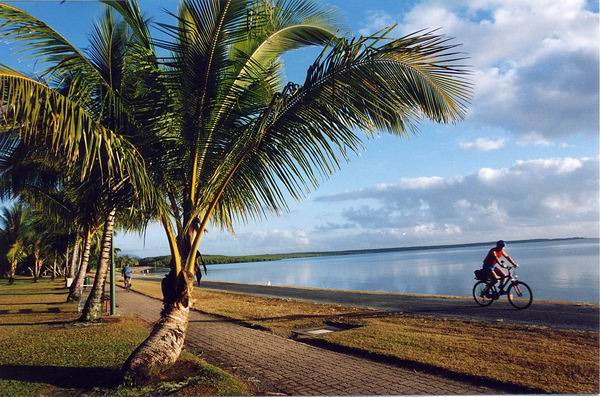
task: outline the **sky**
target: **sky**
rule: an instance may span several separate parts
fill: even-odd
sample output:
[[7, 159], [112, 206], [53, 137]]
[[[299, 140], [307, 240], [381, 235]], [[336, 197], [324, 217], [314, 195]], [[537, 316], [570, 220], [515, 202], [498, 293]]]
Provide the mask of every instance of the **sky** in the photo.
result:
[[[599, 237], [599, 16], [597, 2], [578, 0], [472, 0], [468, 1], [331, 0], [322, 2], [336, 8], [349, 34], [366, 35], [396, 24], [393, 35], [399, 36], [423, 29], [440, 29], [439, 33], [453, 38], [470, 59], [474, 94], [465, 120], [451, 126], [422, 121], [417, 134], [404, 139], [383, 134], [365, 143], [365, 149], [301, 202], [290, 202], [290, 213], [256, 222], [237, 225], [235, 235], [209, 228], [201, 247], [202, 253], [230, 255], [375, 248], [537, 238]], [[49, 1], [12, 1], [48, 23], [77, 45], [84, 47], [94, 18], [99, 15], [102, 6], [90, 1], [69, 1], [63, 4]], [[161, 227], [151, 224], [144, 235], [119, 232], [115, 243], [123, 252], [143, 257], [168, 254], [168, 247]], [[284, 56], [285, 74], [290, 81], [302, 82], [316, 51], [308, 49]], [[175, 10], [176, 1], [140, 0], [142, 10], [155, 21], [170, 21], [163, 9]], [[11, 52], [11, 46], [0, 42], [0, 61], [23, 71], [33, 72], [37, 66], [30, 60], [21, 60]]]

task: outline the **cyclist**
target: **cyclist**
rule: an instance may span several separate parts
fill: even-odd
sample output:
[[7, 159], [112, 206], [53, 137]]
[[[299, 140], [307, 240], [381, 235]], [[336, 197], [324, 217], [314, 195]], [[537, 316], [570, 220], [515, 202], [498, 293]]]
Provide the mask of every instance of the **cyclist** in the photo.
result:
[[508, 254], [505, 250], [506, 245], [503, 240], [499, 240], [496, 244], [496, 247], [489, 250], [487, 255], [483, 261], [483, 269], [487, 274], [489, 281], [486, 290], [495, 285], [498, 281], [506, 276], [505, 272], [500, 268], [495, 265], [500, 265], [500, 259], [503, 257], [507, 259], [514, 267], [518, 267], [518, 264]]
[[124, 285], [127, 290], [131, 285], [131, 280], [133, 271], [129, 264], [127, 264], [123, 267], [122, 272], [122, 273], [124, 280]]

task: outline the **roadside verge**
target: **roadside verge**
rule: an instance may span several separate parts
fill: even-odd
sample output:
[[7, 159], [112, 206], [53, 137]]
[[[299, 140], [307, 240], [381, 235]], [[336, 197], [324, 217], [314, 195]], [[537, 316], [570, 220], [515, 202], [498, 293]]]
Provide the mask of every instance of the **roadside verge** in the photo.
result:
[[[333, 322], [352, 325], [350, 330], [329, 333], [308, 342], [332, 349], [340, 349], [374, 359], [392, 361], [405, 366], [412, 365], [485, 382], [492, 382], [526, 389], [532, 392], [573, 393], [598, 393], [598, 333], [589, 331], [560, 330], [541, 327], [457, 319], [384, 312], [371, 309], [314, 303], [289, 299], [270, 298], [202, 289], [195, 289], [198, 312], [216, 315], [239, 324], [269, 331], [289, 338], [295, 329], [321, 326]], [[137, 280], [133, 288], [150, 297], [161, 298], [159, 283]]]

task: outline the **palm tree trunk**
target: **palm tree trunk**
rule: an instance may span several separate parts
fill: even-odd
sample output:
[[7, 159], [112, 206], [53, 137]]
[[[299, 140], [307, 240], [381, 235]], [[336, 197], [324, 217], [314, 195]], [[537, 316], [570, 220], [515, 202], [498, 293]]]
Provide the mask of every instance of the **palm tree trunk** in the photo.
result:
[[37, 265], [37, 275], [38, 279], [43, 278], [43, 272], [42, 272], [44, 265], [44, 259], [39, 259]]
[[68, 276], [69, 258], [69, 249], [68, 245], [67, 245], [65, 253], [64, 272], [63, 277], [64, 275], [65, 281]]
[[70, 264], [68, 268], [68, 273], [67, 277], [70, 278], [74, 278], [79, 260], [79, 256], [80, 240], [81, 239], [77, 238], [74, 245], [72, 254]]
[[34, 258], [33, 271], [32, 271], [34, 279], [34, 283], [37, 283], [38, 279], [40, 276], [41, 271], [41, 267], [43, 263], [39, 256], [39, 251], [36, 247], [36, 249], [34, 253]]
[[82, 260], [75, 281], [71, 285], [67, 299], [67, 302], [79, 301], [81, 298], [82, 291], [85, 277], [87, 273], [87, 268], [88, 266], [92, 239], [91, 237], [91, 233], [88, 228], [84, 236], [83, 247]]
[[9, 273], [8, 271], [9, 284], [14, 284], [14, 279], [16, 272], [17, 265], [17, 261], [11, 261], [9, 265]]
[[57, 273], [57, 259], [55, 255], [53, 262], [52, 269], [52, 273], [51, 280], [54, 281], [56, 277]]
[[[127, 360], [122, 369], [124, 384], [143, 384], [152, 375], [158, 373], [174, 364], [177, 360], [183, 348], [188, 326], [189, 313], [193, 304], [192, 293], [194, 285], [194, 275], [183, 271], [175, 276], [173, 263], [171, 272], [162, 280], [163, 306], [160, 318], [153, 328], [150, 335], [141, 345], [137, 347]], [[186, 258], [187, 254], [180, 256]]]
[[112, 238], [113, 233], [114, 221], [116, 210], [112, 209], [105, 219], [103, 234], [101, 245], [100, 259], [96, 273], [94, 283], [91, 291], [86, 303], [79, 321], [86, 322], [98, 320], [101, 315], [102, 307], [102, 299], [104, 283], [107, 275], [108, 266], [110, 261]]

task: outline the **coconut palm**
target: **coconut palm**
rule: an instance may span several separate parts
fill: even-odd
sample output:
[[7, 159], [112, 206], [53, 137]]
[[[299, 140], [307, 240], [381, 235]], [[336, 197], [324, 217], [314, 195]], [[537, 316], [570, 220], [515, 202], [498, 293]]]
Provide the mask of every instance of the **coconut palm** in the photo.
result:
[[[349, 38], [342, 35], [333, 12], [308, 0], [183, 0], [172, 25], [159, 25], [169, 38], [165, 40], [154, 40], [135, 0], [105, 2], [122, 17], [130, 36], [122, 57], [136, 62], [120, 62], [121, 89], [99, 82], [117, 111], [119, 123], [74, 122], [71, 133], [50, 133], [56, 150], [66, 150], [71, 157], [84, 156], [84, 171], [110, 155], [124, 163], [140, 154], [152, 183], [131, 183], [138, 196], [152, 189], [153, 208], [143, 216], [156, 218], [163, 226], [171, 252], [170, 273], [162, 282], [163, 310], [149, 337], [133, 352], [124, 367], [127, 380], [135, 382], [175, 362], [184, 344], [192, 295], [196, 257], [208, 226], [232, 230], [236, 223], [286, 211], [289, 199], [300, 200], [362, 147], [362, 138], [382, 131], [405, 136], [423, 117], [443, 124], [462, 119], [470, 92], [465, 70], [448, 39], [428, 31], [397, 38], [390, 37], [391, 28], [369, 37]], [[87, 59], [48, 26], [21, 11], [0, 6], [0, 19], [4, 20], [5, 38], [23, 41], [49, 61], [48, 75], [77, 77], [72, 85], [88, 87], [77, 93], [89, 92], [94, 102], [98, 95], [85, 80], [96, 75]], [[323, 46], [323, 50], [310, 67], [302, 84], [285, 84], [281, 57], [285, 52], [312, 45]], [[65, 145], [82, 129], [101, 145], [98, 135], [107, 134], [119, 145], [102, 147], [98, 155], [90, 155], [82, 145]], [[74, 97], [71, 89], [63, 98], [46, 86], [35, 92], [42, 104]], [[5, 91], [17, 90], [27, 82], [21, 77], [8, 76], [2, 82]], [[8, 110], [27, 100], [23, 94], [9, 97]], [[11, 117], [28, 126], [28, 112], [11, 112]], [[157, 55], [156, 45], [170, 52], [166, 58]], [[129, 166], [122, 175], [135, 179], [134, 169]], [[27, 136], [39, 130], [25, 127]], [[28, 37], [14, 34], [27, 29]], [[83, 104], [87, 98], [77, 95]], [[60, 110], [49, 110], [61, 116]]]
[[[172, 153], [179, 161], [170, 169], [164, 185], [171, 211], [161, 219], [171, 248], [171, 271], [163, 281], [164, 305], [161, 317], [148, 338], [128, 359], [124, 369], [133, 381], [142, 379], [153, 371], [175, 361], [183, 345], [192, 295], [196, 256], [207, 226], [232, 229], [236, 222], [286, 210], [287, 198], [299, 199], [339, 167], [340, 163], [361, 147], [360, 131], [371, 134], [381, 131], [406, 135], [423, 116], [440, 123], [461, 119], [469, 92], [464, 73], [446, 39], [427, 32], [390, 40], [385, 31], [375, 37], [333, 38], [335, 30], [330, 13], [307, 1], [246, 1], [182, 2], [175, 26], [164, 27], [174, 38], [166, 47], [173, 52], [165, 70], [170, 98], [172, 138], [179, 144]], [[280, 57], [285, 51], [310, 44], [323, 44], [326, 48], [309, 68], [303, 85], [283, 84]]]
[[33, 282], [37, 282], [40, 277], [42, 277], [44, 266], [49, 266], [50, 262], [56, 258], [56, 246], [64, 246], [58, 239], [62, 237], [60, 230], [62, 225], [62, 221], [47, 216], [47, 211], [43, 211], [33, 207], [28, 204], [27, 218], [27, 226], [24, 238], [32, 265], [31, 270], [33, 278]]
[[[124, 64], [133, 60], [125, 58], [125, 50], [129, 45], [130, 32], [124, 23], [115, 20], [109, 9], [98, 22], [92, 32], [90, 46], [86, 55], [45, 24], [23, 11], [8, 5], [0, 5], [0, 34], [5, 38], [25, 41], [24, 48], [50, 65], [43, 74], [43, 80], [36, 80], [6, 68], [0, 71], [0, 86], [4, 103], [0, 109], [7, 123], [3, 125], [8, 132], [19, 135], [21, 142], [38, 147], [45, 147], [49, 155], [62, 155], [72, 177], [76, 171], [79, 178], [89, 184], [91, 180], [103, 203], [103, 248], [93, 287], [82, 314], [82, 321], [96, 320], [100, 313], [100, 300], [108, 266], [113, 226], [117, 209], [131, 206], [130, 198], [136, 198], [139, 206], [150, 196], [136, 197], [136, 193], [152, 191], [146, 177], [143, 158], [132, 144], [121, 135], [132, 132], [132, 121], [118, 91], [136, 90], [127, 85]], [[86, 235], [90, 232], [89, 228], [80, 230], [84, 235], [81, 240], [85, 245]], [[74, 262], [78, 257], [77, 252], [80, 243], [76, 243], [73, 255]], [[76, 268], [73, 261], [71, 269]]]
[[27, 248], [26, 237], [28, 225], [27, 222], [27, 209], [22, 203], [15, 203], [8, 207], [3, 207], [0, 216], [0, 238], [2, 241], [2, 246], [6, 248], [5, 255], [9, 266], [8, 271], [9, 284], [13, 284], [18, 262], [27, 257]]
[[[31, 143], [26, 143], [10, 135], [2, 135], [0, 139], [0, 197], [4, 199], [18, 199], [28, 203], [41, 213], [39, 230], [36, 236], [44, 236], [55, 252], [59, 247], [64, 254], [72, 244], [73, 249], [70, 261], [66, 260], [65, 276], [73, 278], [77, 274], [70, 288], [67, 302], [79, 301], [89, 259], [90, 249], [90, 236], [98, 226], [100, 214], [99, 206], [103, 196], [97, 188], [101, 183], [98, 178], [89, 178], [85, 181], [81, 181], [75, 176], [65, 172], [65, 164], [57, 158], [49, 158], [46, 147], [33, 147]], [[79, 250], [80, 245], [82, 250], [80, 259]]]
[[46, 271], [50, 271], [52, 282], [62, 273], [59, 268], [59, 264], [63, 259], [71, 236], [66, 232], [62, 222], [53, 222], [48, 224], [41, 234], [44, 242], [44, 249], [47, 255], [46, 266]]

